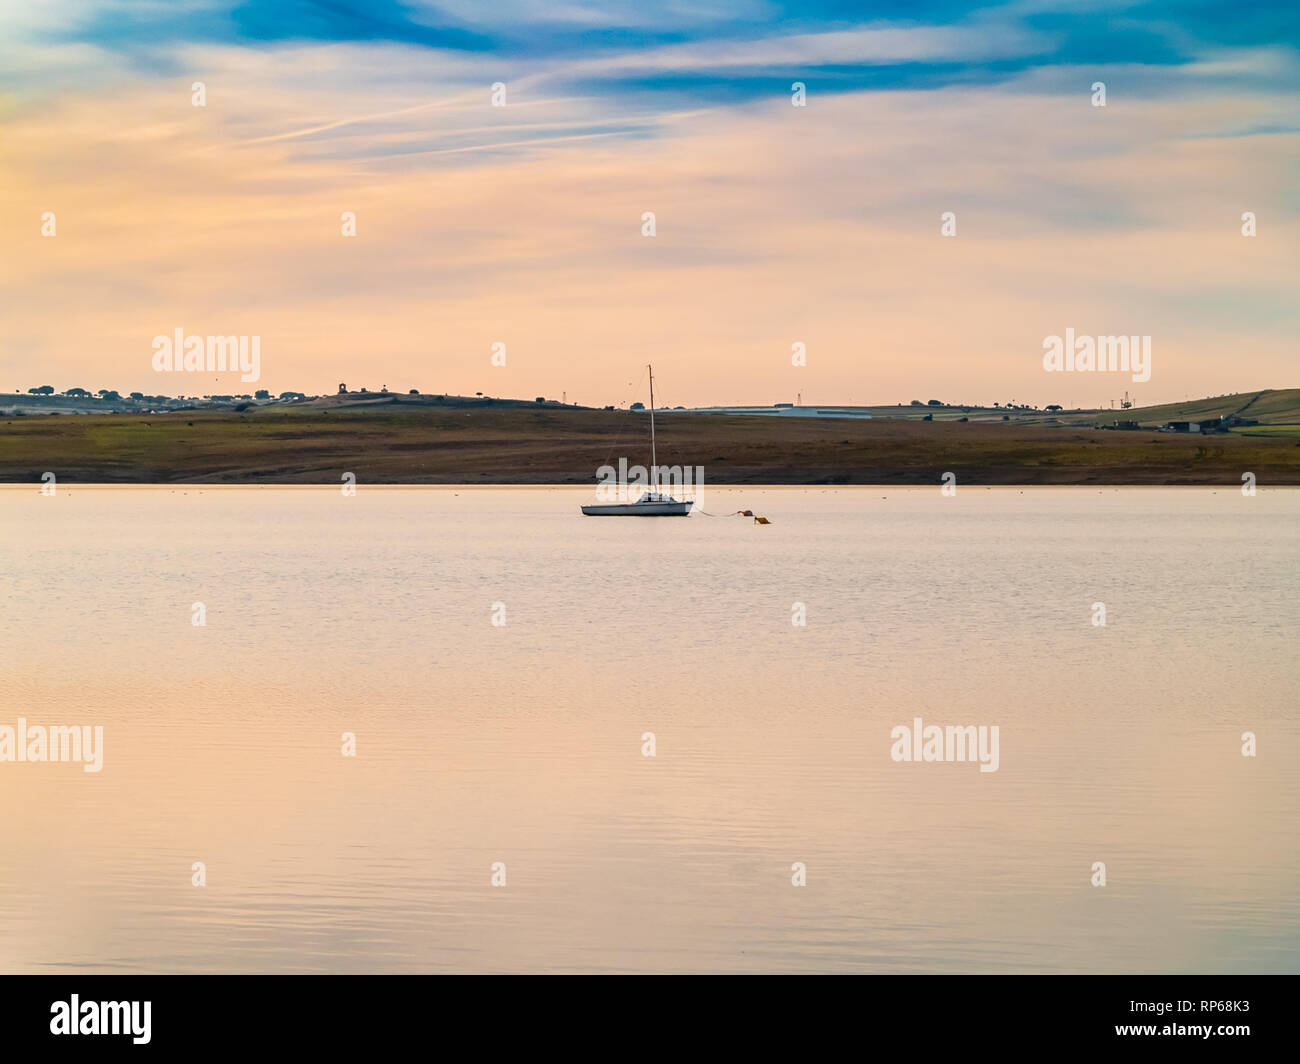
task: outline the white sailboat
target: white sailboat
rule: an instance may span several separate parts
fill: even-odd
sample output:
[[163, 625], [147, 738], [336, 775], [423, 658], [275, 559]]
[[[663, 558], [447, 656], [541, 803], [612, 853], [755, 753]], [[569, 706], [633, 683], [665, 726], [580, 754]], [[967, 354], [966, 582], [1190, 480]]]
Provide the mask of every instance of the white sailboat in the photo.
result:
[[689, 516], [694, 501], [679, 501], [658, 490], [658, 474], [655, 433], [653, 378], [653, 366], [648, 366], [650, 381], [651, 473], [651, 490], [646, 490], [636, 502], [584, 505], [580, 509], [585, 516]]

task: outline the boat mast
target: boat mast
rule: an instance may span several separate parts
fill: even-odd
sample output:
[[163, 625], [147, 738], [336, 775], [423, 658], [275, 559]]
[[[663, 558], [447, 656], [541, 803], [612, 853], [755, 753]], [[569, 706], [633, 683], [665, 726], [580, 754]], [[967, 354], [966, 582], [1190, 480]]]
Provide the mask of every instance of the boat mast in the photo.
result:
[[650, 418], [652, 453], [651, 480], [652, 488], [657, 491], [657, 462], [655, 436], [653, 374], [652, 365], [648, 365], [650, 388]]

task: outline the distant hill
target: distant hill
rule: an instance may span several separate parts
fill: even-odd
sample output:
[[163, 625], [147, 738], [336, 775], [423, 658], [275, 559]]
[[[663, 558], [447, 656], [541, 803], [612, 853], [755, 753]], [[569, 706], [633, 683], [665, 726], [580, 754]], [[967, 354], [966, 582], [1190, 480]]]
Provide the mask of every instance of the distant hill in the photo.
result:
[[565, 404], [553, 399], [533, 400], [482, 396], [465, 396], [446, 394], [383, 392], [348, 392], [314, 397], [294, 405], [309, 410], [351, 410], [378, 409], [386, 406], [407, 409], [430, 408], [434, 409], [499, 407], [506, 408], [552, 408], [587, 409], [574, 404]]
[[[217, 399], [197, 397], [183, 399], [161, 396], [133, 399], [129, 397], [105, 398], [94, 395], [0, 393], [0, 416], [89, 415], [175, 412], [189, 410], [257, 411], [278, 410], [290, 407], [318, 410], [373, 409], [388, 405], [406, 408], [545, 407], [562, 407], [566, 406], [556, 399], [522, 399], [425, 393], [360, 391], [317, 396], [286, 392], [279, 396], [257, 399], [250, 395], [229, 396]], [[569, 409], [578, 409], [577, 404], [566, 404]]]
[[[1300, 388], [1262, 390], [1131, 409], [1093, 409], [1054, 411], [1021, 407], [944, 404], [936, 406], [907, 404], [852, 407], [854, 411], [883, 420], [1016, 424], [1045, 427], [1111, 427], [1115, 421], [1131, 421], [1153, 429], [1171, 421], [1211, 421], [1230, 414], [1257, 421], [1260, 425], [1234, 430], [1247, 434], [1271, 431], [1300, 436]], [[353, 392], [313, 396], [285, 392], [286, 398], [248, 400], [238, 397], [222, 401], [157, 397], [143, 400], [0, 393], [0, 416], [70, 414], [178, 413], [187, 410], [246, 412], [259, 417], [291, 410], [320, 413], [372, 411], [409, 412], [446, 410], [511, 409], [585, 410], [577, 404], [564, 404], [552, 398], [538, 399], [399, 392]], [[681, 410], [682, 416], [730, 416], [722, 411], [713, 415]]]
[[1263, 425], [1300, 425], [1300, 389], [1268, 389], [1257, 391], [1126, 410], [1108, 410], [1080, 415], [1062, 415], [1061, 420], [1070, 424], [1109, 425], [1116, 420], [1136, 421], [1142, 425], [1160, 426], [1170, 421], [1207, 421], [1227, 415], [1235, 415], [1259, 421]]
[[[255, 407], [245, 411], [199, 410], [165, 414], [109, 414], [96, 417], [0, 417], [0, 481], [40, 485], [44, 471], [56, 472], [62, 493], [64, 483], [265, 483], [330, 485], [336, 492], [343, 473], [354, 473], [359, 484], [595, 484], [600, 467], [624, 457], [632, 464], [649, 460], [649, 419], [637, 413], [517, 403], [392, 401], [382, 396], [376, 400]], [[1010, 420], [825, 419], [681, 413], [659, 423], [658, 460], [663, 464], [704, 466], [709, 484], [910, 484], [937, 487], [949, 471], [964, 485], [1200, 485], [1239, 491], [1244, 470], [1255, 474], [1261, 487], [1300, 485], [1300, 443], [1290, 427], [1266, 426], [1210, 436], [1142, 431], [1107, 431], [1098, 426], [1017, 417]], [[1268, 394], [1254, 403], [1282, 417]]]

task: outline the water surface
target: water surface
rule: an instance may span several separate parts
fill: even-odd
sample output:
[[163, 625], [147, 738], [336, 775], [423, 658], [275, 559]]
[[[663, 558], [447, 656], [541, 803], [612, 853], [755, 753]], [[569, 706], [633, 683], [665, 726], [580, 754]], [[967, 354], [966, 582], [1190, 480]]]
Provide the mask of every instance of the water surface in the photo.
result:
[[[61, 487], [52, 499], [29, 487], [0, 489], [0, 564], [8, 585], [0, 607], [1, 722], [103, 725], [104, 769], [95, 775], [71, 764], [0, 764], [0, 970], [201, 972], [622, 971], [1300, 971], [1300, 790], [1294, 770], [1300, 748], [1300, 492], [1154, 489], [910, 489], [708, 489], [709, 513], [748, 507], [772, 519], [596, 520], [577, 513], [591, 492], [569, 489], [306, 489]], [[1000, 766], [894, 763], [889, 731], [919, 716], [927, 723], [1000, 726]], [[1258, 757], [1241, 757], [1242, 732], [1258, 735]], [[1093, 861], [1107, 863], [1106, 887], [1089, 885]], [[342, 733], [356, 733], [357, 757], [341, 757]], [[207, 886], [191, 886], [193, 862], [206, 863]], [[807, 866], [807, 887], [791, 886], [793, 862]], [[655, 733], [656, 757], [642, 756], [643, 733]], [[496, 861], [506, 864], [506, 887], [491, 886]]]

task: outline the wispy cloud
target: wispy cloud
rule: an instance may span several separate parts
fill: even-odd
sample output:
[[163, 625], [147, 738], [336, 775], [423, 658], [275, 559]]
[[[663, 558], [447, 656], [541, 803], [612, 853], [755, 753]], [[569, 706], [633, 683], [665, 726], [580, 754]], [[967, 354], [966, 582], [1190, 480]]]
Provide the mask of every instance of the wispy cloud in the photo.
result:
[[[543, 395], [566, 373], [571, 397], [600, 402], [646, 353], [687, 382], [680, 401], [789, 398], [789, 344], [807, 342], [811, 358], [798, 390], [830, 399], [904, 399], [921, 386], [949, 397], [1054, 401], [1037, 369], [1040, 337], [1069, 326], [1160, 337], [1153, 396], [1291, 383], [1296, 325], [1294, 51], [1283, 39], [1209, 42], [1203, 13], [1183, 24], [1163, 5], [885, 5], [858, 20], [834, 5], [464, 4], [327, 7], [317, 5], [71, 4], [59, 16], [9, 3], [0, 45], [8, 80], [0, 104], [0, 208], [17, 220], [0, 267], [8, 302], [0, 365], [18, 384], [40, 368], [56, 385], [158, 388], [148, 374], [148, 338], [171, 326], [261, 335], [268, 386], [322, 388], [363, 371], [377, 384]], [[492, 379], [486, 353], [497, 339], [511, 346], [510, 370]], [[1258, 211], [1261, 235], [1249, 242], [1237, 235], [1241, 211]], [[1098, 33], [1124, 23], [1113, 54], [1093, 51]], [[1089, 85], [1100, 78], [1111, 87], [1107, 109], [1089, 106]], [[41, 239], [36, 222], [47, 209], [59, 215], [59, 237]], [[939, 212], [958, 212], [959, 237], [939, 238]], [[808, 82], [808, 107], [790, 107], [791, 80]], [[358, 237], [340, 236], [341, 211], [357, 213]], [[642, 212], [657, 212], [658, 236], [640, 237]], [[207, 107], [189, 105], [194, 80], [206, 83]], [[507, 83], [508, 106], [490, 106], [495, 81]], [[1278, 24], [1251, 17], [1260, 38]]]

